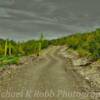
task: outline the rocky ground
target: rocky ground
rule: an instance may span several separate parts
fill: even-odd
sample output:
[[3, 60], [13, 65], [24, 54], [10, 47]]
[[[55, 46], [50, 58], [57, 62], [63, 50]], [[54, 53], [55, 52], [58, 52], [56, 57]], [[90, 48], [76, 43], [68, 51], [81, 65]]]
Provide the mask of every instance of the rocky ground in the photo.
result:
[[75, 71], [81, 75], [89, 84], [90, 87], [86, 88], [86, 90], [93, 92], [94, 92], [98, 95], [97, 96], [96, 100], [99, 100], [100, 98], [100, 61], [91, 62], [90, 64], [90, 60], [86, 58], [79, 58], [79, 57], [78, 53], [70, 49], [67, 50], [66, 48], [62, 50], [62, 53], [65, 58], [69, 58], [72, 62], [72, 63], [74, 66]]

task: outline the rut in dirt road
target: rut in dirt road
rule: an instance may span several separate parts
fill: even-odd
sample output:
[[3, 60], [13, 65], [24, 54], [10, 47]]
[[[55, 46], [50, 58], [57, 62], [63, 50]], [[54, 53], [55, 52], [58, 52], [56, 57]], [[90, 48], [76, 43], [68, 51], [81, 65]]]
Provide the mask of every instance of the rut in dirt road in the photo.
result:
[[84, 84], [87, 85], [85, 81], [80, 78], [72, 69], [73, 68], [71, 62], [62, 57], [59, 53], [61, 49], [61, 47], [53, 47], [48, 49], [45, 55], [40, 58], [36, 59], [38, 60], [30, 61], [27, 65], [23, 65], [23, 67], [14, 72], [9, 76], [2, 79], [0, 83], [0, 89], [1, 87], [0, 96], [0, 100], [90, 100], [87, 96], [86, 98], [82, 96], [80, 97], [73, 95], [72, 94], [76, 92], [80, 92], [80, 86], [81, 88]]

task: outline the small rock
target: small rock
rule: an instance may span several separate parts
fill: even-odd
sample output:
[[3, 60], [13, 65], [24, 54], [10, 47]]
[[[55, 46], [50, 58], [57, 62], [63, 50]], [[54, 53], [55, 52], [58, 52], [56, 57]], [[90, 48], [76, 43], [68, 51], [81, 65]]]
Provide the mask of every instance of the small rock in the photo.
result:
[[78, 59], [73, 59], [73, 61], [72, 61], [74, 66], [77, 66], [86, 65], [91, 62], [88, 60], [90, 59], [84, 58], [80, 58]]

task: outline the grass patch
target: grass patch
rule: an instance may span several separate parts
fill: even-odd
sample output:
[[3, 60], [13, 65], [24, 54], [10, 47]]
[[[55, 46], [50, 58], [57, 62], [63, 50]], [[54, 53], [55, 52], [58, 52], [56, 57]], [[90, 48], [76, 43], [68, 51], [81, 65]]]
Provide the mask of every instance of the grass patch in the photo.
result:
[[0, 67], [3, 67], [5, 65], [18, 64], [19, 64], [19, 57], [15, 56], [0, 56]]

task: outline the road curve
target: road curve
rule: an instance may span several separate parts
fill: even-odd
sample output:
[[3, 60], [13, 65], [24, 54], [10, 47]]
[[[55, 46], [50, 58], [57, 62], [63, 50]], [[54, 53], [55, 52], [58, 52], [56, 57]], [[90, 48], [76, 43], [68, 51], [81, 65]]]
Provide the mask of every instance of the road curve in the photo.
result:
[[33, 61], [32, 58], [26, 65], [22, 65], [23, 67], [12, 72], [12, 74], [2, 79], [0, 83], [0, 100], [90, 100], [89, 98], [84, 96], [85, 95], [80, 95], [82, 94], [81, 87], [82, 89], [83, 85], [87, 85], [87, 84], [78, 74], [73, 71], [73, 68], [70, 60], [63, 58], [59, 53], [61, 49], [61, 47], [50, 47], [43, 56]]

